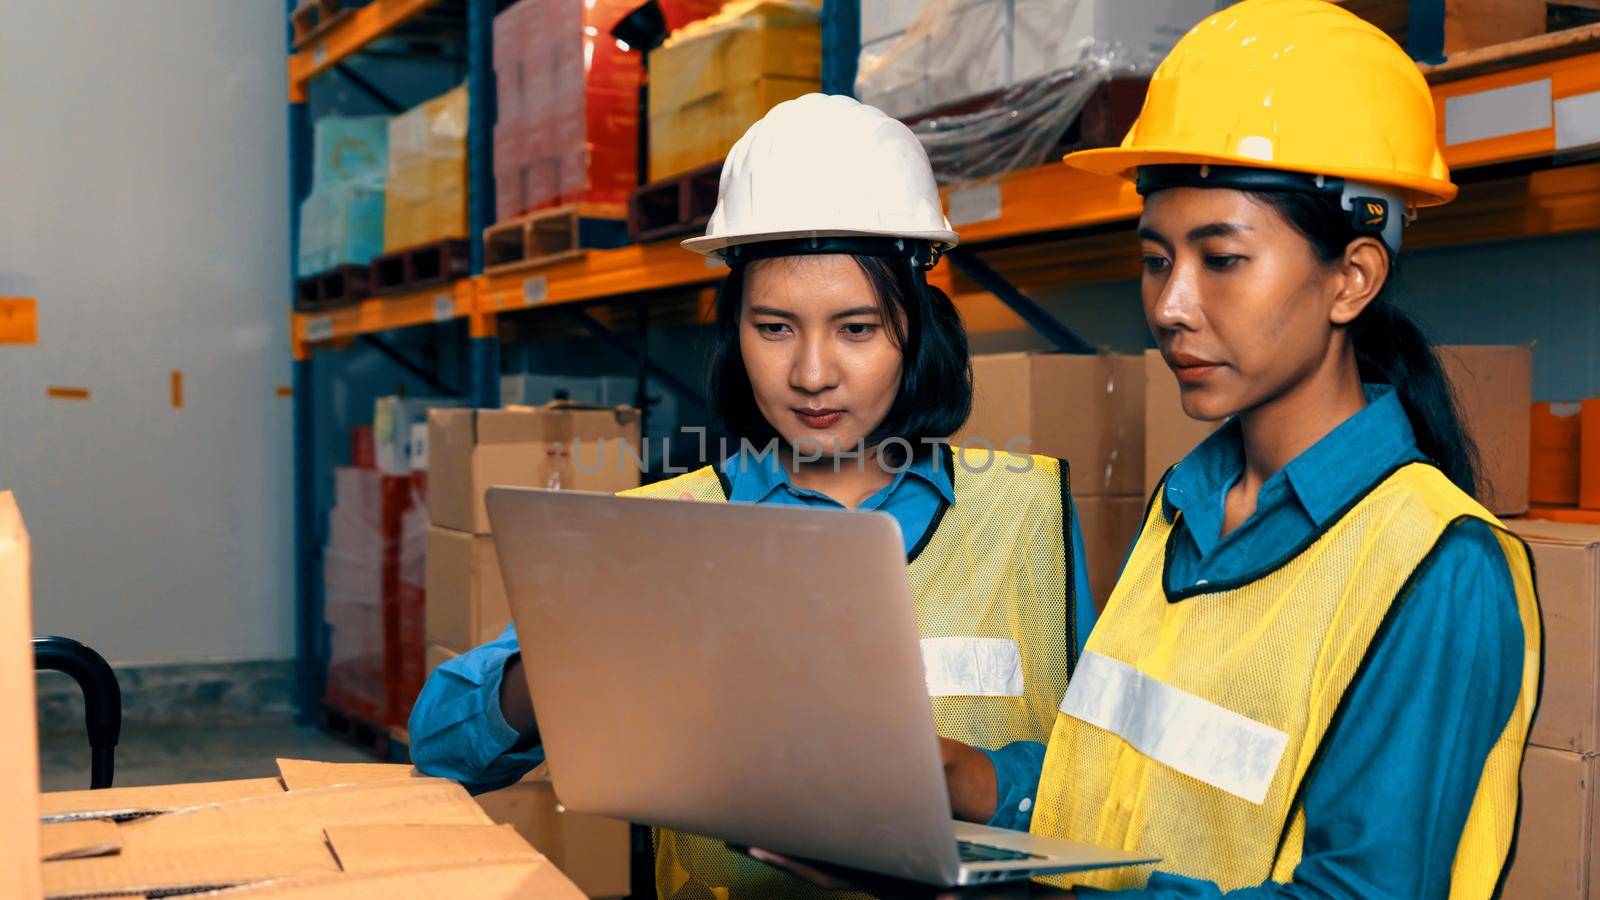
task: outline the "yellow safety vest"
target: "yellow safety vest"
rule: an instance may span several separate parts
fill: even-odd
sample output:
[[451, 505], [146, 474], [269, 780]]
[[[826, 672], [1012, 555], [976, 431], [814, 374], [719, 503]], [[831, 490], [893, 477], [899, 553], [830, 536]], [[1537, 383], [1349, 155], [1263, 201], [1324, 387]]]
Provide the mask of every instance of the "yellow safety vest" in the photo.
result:
[[[955, 503], [944, 508], [909, 559], [909, 576], [921, 634], [936, 728], [941, 735], [987, 749], [1018, 741], [1043, 741], [1048, 735], [1077, 654], [1069, 476], [1067, 463], [1052, 458], [953, 448], [941, 452], [953, 483]], [[764, 898], [842, 897], [729, 851], [718, 840], [662, 829], [657, 834], [657, 887], [663, 900], [754, 900]], [[718, 469], [706, 468], [625, 493], [632, 496], [726, 502], [729, 494]], [[941, 667], [939, 661], [976, 658], [990, 665]], [[982, 677], [982, 684], [962, 681]]]
[[[1051, 737], [1032, 822], [1034, 832], [1163, 857], [1160, 865], [1057, 877], [1051, 882], [1118, 889], [1143, 887], [1153, 869], [1216, 882], [1225, 891], [1292, 878], [1303, 853], [1305, 822], [1300, 791], [1351, 685], [1410, 586], [1451, 529], [1474, 519], [1491, 525], [1510, 568], [1526, 642], [1521, 688], [1514, 710], [1485, 764], [1453, 864], [1451, 898], [1491, 897], [1505, 865], [1517, 820], [1520, 764], [1539, 686], [1542, 632], [1527, 547], [1431, 464], [1413, 463], [1391, 473], [1300, 551], [1255, 575], [1170, 595], [1163, 581], [1170, 533], [1158, 488], [1139, 540], [1084, 652]], [[1483, 597], [1459, 597], [1461, 603], [1485, 602]]]

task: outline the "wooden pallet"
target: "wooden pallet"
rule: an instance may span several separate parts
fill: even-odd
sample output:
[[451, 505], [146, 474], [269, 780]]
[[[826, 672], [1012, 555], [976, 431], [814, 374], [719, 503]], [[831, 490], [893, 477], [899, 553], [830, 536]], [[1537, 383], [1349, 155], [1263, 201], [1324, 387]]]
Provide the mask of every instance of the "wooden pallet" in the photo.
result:
[[294, 34], [292, 46], [296, 50], [326, 33], [353, 14], [355, 8], [365, 4], [354, 0], [305, 0], [291, 12], [290, 19]]
[[[1436, 62], [1438, 52], [1449, 57], [1465, 52], [1600, 22], [1600, 3], [1595, 0], [1455, 0], [1417, 7], [1409, 0], [1333, 0], [1382, 29], [1424, 62]], [[1419, 21], [1412, 16], [1419, 8], [1429, 15]]]
[[316, 312], [351, 305], [372, 294], [372, 270], [370, 265], [344, 265], [331, 270], [301, 279], [297, 283], [295, 310], [303, 312]]
[[589, 249], [604, 249], [622, 246], [628, 242], [628, 230], [625, 220], [585, 215], [589, 210], [579, 203], [540, 211], [486, 228], [483, 234], [485, 273], [489, 274], [539, 267], [576, 257]]
[[450, 282], [470, 275], [469, 243], [464, 239], [447, 239], [419, 245], [379, 256], [371, 263], [371, 290], [375, 295], [407, 291]]
[[323, 731], [372, 754], [381, 760], [392, 760], [405, 754], [407, 749], [405, 744], [395, 739], [394, 729], [343, 709], [332, 700], [323, 703], [318, 721]]
[[702, 232], [717, 204], [722, 162], [717, 162], [642, 186], [633, 192], [628, 205], [628, 230], [634, 241], [641, 243]]

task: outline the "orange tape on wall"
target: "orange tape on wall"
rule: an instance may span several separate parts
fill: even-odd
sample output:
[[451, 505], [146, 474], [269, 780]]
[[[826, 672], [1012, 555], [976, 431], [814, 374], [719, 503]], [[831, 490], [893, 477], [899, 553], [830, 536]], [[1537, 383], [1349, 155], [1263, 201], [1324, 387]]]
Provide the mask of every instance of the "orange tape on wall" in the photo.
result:
[[171, 404], [174, 409], [178, 409], [182, 408], [184, 400], [184, 394], [183, 375], [181, 371], [175, 370], [171, 372]]
[[291, 397], [293, 393], [292, 386], [283, 385], [276, 388], [276, 395], [280, 397]]
[[32, 345], [37, 343], [37, 322], [36, 299], [25, 297], [0, 297], [0, 344]]
[[47, 386], [46, 393], [48, 397], [56, 399], [86, 400], [90, 399], [90, 390], [82, 387], [54, 386]]

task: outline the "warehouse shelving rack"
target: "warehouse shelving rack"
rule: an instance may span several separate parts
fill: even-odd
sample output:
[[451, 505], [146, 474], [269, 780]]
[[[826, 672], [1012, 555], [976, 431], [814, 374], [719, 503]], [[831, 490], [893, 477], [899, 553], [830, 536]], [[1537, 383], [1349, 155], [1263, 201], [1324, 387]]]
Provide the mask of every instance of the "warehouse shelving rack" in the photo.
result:
[[[1600, 229], [1600, 25], [1460, 54], [1441, 64], [1421, 66], [1433, 85], [1440, 133], [1463, 193], [1454, 204], [1427, 212], [1408, 234], [1408, 248], [1542, 236]], [[313, 483], [317, 464], [311, 444], [312, 354], [395, 329], [466, 319], [471, 350], [471, 399], [481, 407], [498, 406], [499, 317], [535, 308], [561, 308], [578, 314], [588, 327], [626, 349], [626, 342], [581, 312], [585, 304], [630, 301], [646, 312], [654, 301], [717, 285], [725, 269], [666, 242], [587, 252], [536, 271], [472, 276], [448, 286], [378, 299], [324, 314], [293, 314], [297, 708], [302, 719], [313, 718], [320, 702], [323, 666]], [[1062, 351], [1085, 352], [1090, 346], [1027, 295], [1029, 289], [1125, 279], [1139, 272], [1133, 228], [1141, 203], [1129, 184], [1050, 164], [947, 193], [963, 242], [931, 276], [955, 298], [992, 294]], [[428, 0], [376, 0], [320, 42], [290, 57], [291, 181], [295, 208], [309, 186], [309, 124], [304, 107], [304, 83], [434, 4]], [[471, 223], [477, 236], [492, 217], [489, 147], [492, 107], [489, 52], [493, 0], [467, 0]], [[830, 40], [850, 45], [858, 23], [858, 0], [827, 0], [822, 25]], [[844, 93], [853, 80], [852, 66], [825, 66], [826, 87]], [[475, 239], [473, 272], [481, 273], [481, 248]], [[641, 371], [651, 364], [640, 347]]]

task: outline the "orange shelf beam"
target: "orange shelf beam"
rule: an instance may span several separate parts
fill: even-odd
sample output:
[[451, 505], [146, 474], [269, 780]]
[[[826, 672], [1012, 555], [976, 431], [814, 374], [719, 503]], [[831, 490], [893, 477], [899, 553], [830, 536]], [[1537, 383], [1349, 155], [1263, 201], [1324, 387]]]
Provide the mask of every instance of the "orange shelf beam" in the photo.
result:
[[1600, 143], [1600, 133], [1595, 124], [1600, 115], [1600, 51], [1434, 85], [1433, 91], [1438, 120], [1438, 134], [1447, 163], [1455, 169], [1570, 152]]
[[477, 280], [470, 278], [411, 292], [367, 299], [356, 304], [322, 313], [294, 313], [291, 322], [291, 338], [296, 359], [305, 359], [314, 346], [347, 340], [359, 335], [467, 317], [475, 311]]
[[655, 291], [706, 286], [719, 283], [727, 269], [723, 265], [682, 249], [676, 240], [605, 250], [588, 250], [583, 256], [545, 267], [481, 277], [478, 295], [478, 313], [493, 314], [540, 306], [598, 300]]
[[435, 4], [439, 0], [373, 0], [368, 5], [358, 9], [346, 20], [311, 42], [289, 57], [288, 67], [290, 102], [305, 102], [307, 82], [313, 77], [327, 70]]

